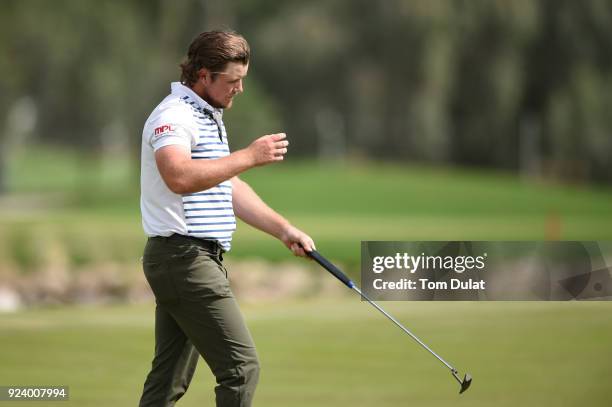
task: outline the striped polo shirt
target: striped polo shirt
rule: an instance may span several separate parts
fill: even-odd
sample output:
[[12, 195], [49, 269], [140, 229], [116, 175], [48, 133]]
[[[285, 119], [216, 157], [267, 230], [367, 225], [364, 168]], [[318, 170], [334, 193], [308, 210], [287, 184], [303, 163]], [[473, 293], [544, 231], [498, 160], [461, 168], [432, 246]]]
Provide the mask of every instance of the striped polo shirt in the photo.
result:
[[171, 84], [171, 93], [153, 111], [147, 120], [143, 130], [141, 156], [141, 212], [144, 231], [149, 236], [168, 236], [174, 233], [210, 240], [216, 240], [226, 251], [230, 249], [232, 235], [237, 227], [232, 204], [232, 183], [228, 180], [206, 190], [182, 195], [174, 194], [165, 184], [157, 168], [154, 153], [160, 148], [170, 145], [180, 145], [190, 150], [192, 160], [201, 160], [221, 158], [230, 154], [226, 131], [222, 121], [222, 110], [211, 106], [188, 87], [176, 82]]

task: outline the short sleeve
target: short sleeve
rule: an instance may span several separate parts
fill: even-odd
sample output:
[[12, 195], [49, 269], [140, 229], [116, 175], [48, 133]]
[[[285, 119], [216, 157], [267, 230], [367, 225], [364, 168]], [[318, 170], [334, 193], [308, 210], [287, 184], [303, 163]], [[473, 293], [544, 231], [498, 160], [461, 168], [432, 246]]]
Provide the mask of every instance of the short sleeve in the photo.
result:
[[185, 110], [177, 106], [165, 109], [153, 118], [149, 124], [148, 129], [148, 137], [149, 143], [155, 151], [165, 146], [172, 145], [181, 145], [190, 150], [196, 143], [194, 130], [191, 125], [192, 119], [192, 114], [186, 114]]

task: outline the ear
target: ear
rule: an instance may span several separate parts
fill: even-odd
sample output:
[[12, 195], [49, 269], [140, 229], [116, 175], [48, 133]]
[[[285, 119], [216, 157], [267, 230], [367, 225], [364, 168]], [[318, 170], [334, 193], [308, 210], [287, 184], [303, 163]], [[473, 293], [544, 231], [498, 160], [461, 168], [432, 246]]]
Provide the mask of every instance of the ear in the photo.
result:
[[208, 84], [211, 79], [211, 75], [209, 70], [205, 68], [201, 68], [198, 72], [198, 81], [205, 83], [203, 84]]

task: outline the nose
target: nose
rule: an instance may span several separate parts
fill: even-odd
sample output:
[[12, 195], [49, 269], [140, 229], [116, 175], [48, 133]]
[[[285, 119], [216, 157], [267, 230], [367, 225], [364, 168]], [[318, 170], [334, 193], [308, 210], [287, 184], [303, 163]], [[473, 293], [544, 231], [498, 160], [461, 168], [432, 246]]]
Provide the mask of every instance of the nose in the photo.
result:
[[237, 93], [242, 93], [243, 91], [243, 83], [242, 79], [240, 80], [239, 81], [237, 87]]

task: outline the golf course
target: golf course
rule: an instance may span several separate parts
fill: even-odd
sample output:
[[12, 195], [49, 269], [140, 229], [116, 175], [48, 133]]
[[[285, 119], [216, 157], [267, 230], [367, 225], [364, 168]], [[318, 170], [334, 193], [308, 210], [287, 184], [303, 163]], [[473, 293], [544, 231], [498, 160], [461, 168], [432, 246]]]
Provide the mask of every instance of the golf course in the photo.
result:
[[[255, 400], [256, 406], [441, 406], [445, 405], [470, 406], [609, 406], [611, 401], [612, 303], [604, 301], [566, 302], [384, 302], [383, 307], [461, 372], [473, 375], [473, 386], [463, 395], [448, 370], [359, 297], [340, 286], [338, 291], [321, 295], [317, 291], [278, 300], [240, 301], [260, 354], [262, 373]], [[608, 240], [612, 237], [612, 190], [602, 188], [521, 180], [508, 174], [370, 163], [334, 164], [299, 162], [263, 168], [243, 176], [266, 201], [313, 236], [320, 251], [358, 281], [360, 240]], [[17, 199], [51, 191], [39, 206], [15, 205], [3, 209], [0, 230], [4, 281], [44, 278], [47, 267], [64, 267], [69, 281], [97, 264], [119, 266], [127, 281], [137, 279], [141, 272], [139, 261], [144, 240], [139, 220], [137, 187], [118, 164], [101, 178], [99, 169], [74, 155], [55, 156], [45, 151], [46, 157], [22, 157], [12, 171]], [[49, 307], [34, 305], [0, 315], [0, 383], [4, 385], [67, 385], [70, 389], [70, 406], [136, 405], [153, 355], [153, 299], [132, 303], [119, 299], [87, 305], [60, 301]], [[256, 258], [265, 262], [270, 281], [292, 257], [280, 243], [240, 223], [228, 260], [242, 264]], [[212, 405], [213, 376], [201, 361], [189, 392], [179, 403], [183, 406]], [[45, 186], [35, 175], [41, 171], [55, 171], [63, 183]], [[314, 263], [306, 264], [310, 272], [341, 285]], [[101, 199], [90, 200], [91, 190], [81, 186], [94, 186]], [[20, 406], [45, 404], [40, 402], [18, 402]]]
[[291, 1], [147, 1], [3, 0], [0, 15], [0, 317], [0, 406], [177, 407], [612, 407], [612, 1], [497, 0]]
[[[396, 406], [401, 405], [442, 406], [451, 404], [459, 406], [608, 406], [611, 400], [609, 385], [612, 375], [612, 368], [609, 363], [612, 339], [611, 306], [609, 302], [553, 302], [549, 303], [499, 302], [404, 302], [384, 303], [385, 307], [463, 373], [467, 370], [474, 378], [472, 387], [462, 395], [458, 394], [459, 387], [446, 368], [359, 298], [351, 296], [332, 299], [298, 300], [273, 303], [241, 304], [259, 350], [262, 370], [255, 406], [317, 406]], [[77, 307], [26, 311], [0, 316], [0, 366], [0, 383], [16, 385], [38, 384], [69, 385], [71, 406], [136, 406], [153, 351], [153, 305], [121, 306]], [[180, 403], [184, 406], [212, 405], [213, 376], [201, 360], [189, 391]], [[14, 404], [38, 406], [42, 402], [20, 402]]]

